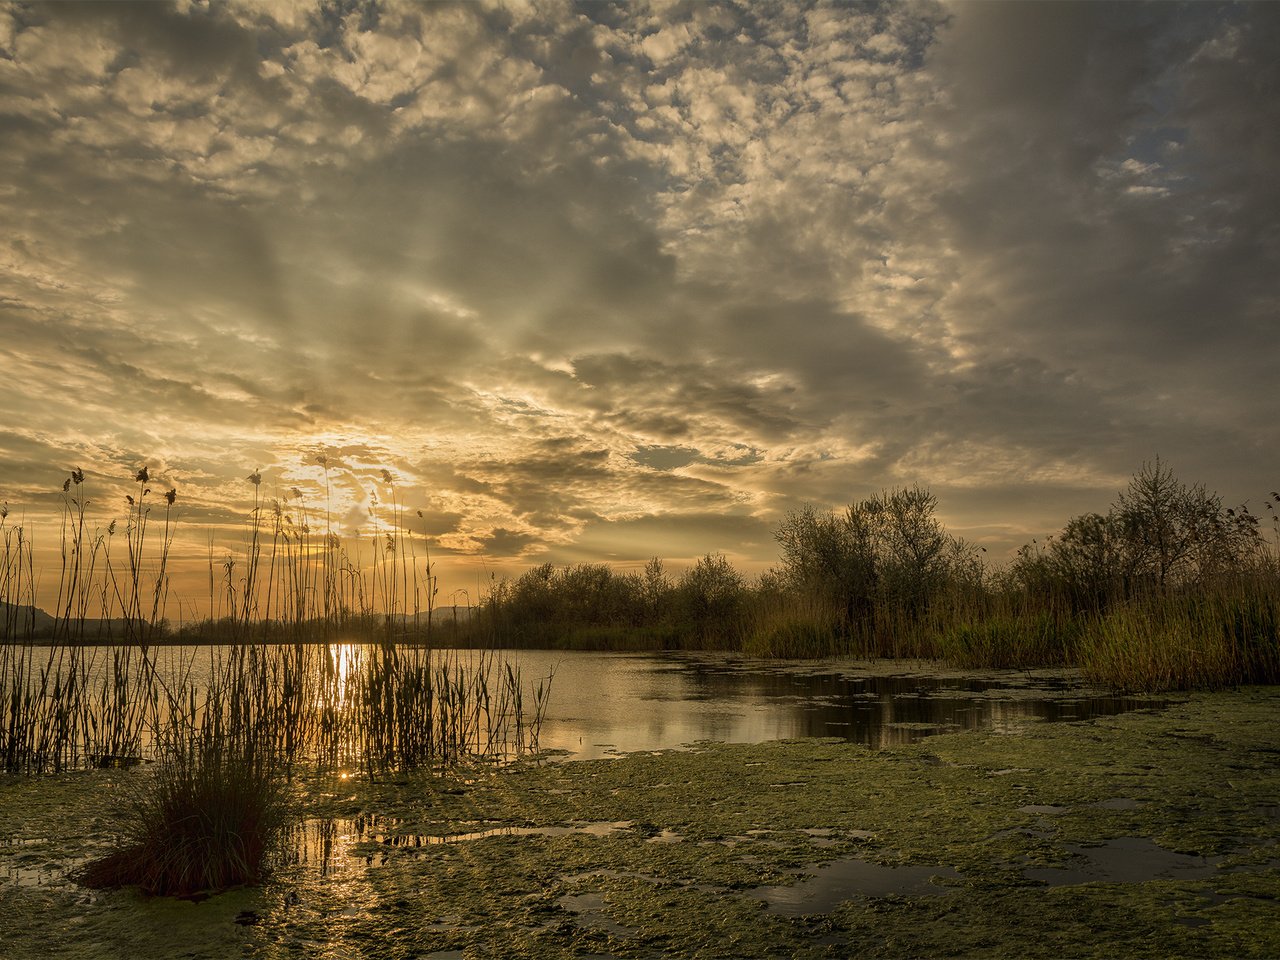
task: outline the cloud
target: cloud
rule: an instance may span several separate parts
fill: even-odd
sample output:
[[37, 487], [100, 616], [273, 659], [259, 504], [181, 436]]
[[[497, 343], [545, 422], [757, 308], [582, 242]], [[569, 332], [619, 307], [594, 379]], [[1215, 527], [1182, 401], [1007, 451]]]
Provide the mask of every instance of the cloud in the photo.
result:
[[308, 510], [325, 501], [346, 533], [385, 527], [391, 470], [397, 500], [458, 569], [487, 557], [504, 570], [540, 557], [627, 562], [669, 549], [685, 558], [720, 549], [757, 568], [777, 555], [767, 532], [783, 511], [807, 500], [832, 507], [896, 483], [933, 484], [946, 514], [999, 552], [1089, 506], [1103, 508], [1131, 470], [1158, 451], [1182, 473], [1240, 499], [1263, 489], [1278, 422], [1268, 342], [1277, 302], [1277, 16], [1270, 5], [1003, 4], [840, 6], [788, 2], [768, 5], [146, 4], [9, 6], [0, 11], [0, 158], [10, 173], [0, 196], [0, 361], [5, 371], [0, 498], [48, 505], [64, 469], [83, 464], [111, 499], [141, 462], [164, 470], [191, 518], [235, 526], [249, 510], [245, 475], [260, 467], [274, 497], [297, 487]]

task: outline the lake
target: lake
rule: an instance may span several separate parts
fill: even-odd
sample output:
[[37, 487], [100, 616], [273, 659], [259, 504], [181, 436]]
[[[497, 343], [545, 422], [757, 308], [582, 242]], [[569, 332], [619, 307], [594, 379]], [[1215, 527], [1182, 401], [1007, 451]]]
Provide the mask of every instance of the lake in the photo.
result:
[[987, 729], [1012, 732], [1028, 722], [1078, 720], [1164, 705], [1156, 698], [1119, 696], [1087, 687], [1075, 671], [985, 671], [967, 676], [934, 664], [911, 661], [764, 661], [717, 653], [627, 653], [515, 651], [504, 654], [520, 665], [526, 680], [554, 674], [540, 745], [545, 750], [561, 751], [567, 759], [592, 759], [631, 752], [669, 749], [700, 741], [752, 743], [784, 739], [835, 737], [879, 748], [942, 732]]

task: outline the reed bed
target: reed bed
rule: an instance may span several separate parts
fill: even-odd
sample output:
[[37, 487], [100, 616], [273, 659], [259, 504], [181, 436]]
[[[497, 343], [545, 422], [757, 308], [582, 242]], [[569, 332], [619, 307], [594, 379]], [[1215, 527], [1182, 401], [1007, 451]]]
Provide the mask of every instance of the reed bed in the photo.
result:
[[97, 647], [0, 645], [0, 692], [4, 723], [0, 731], [0, 763], [7, 772], [33, 774], [85, 767], [127, 764], [157, 758], [169, 742], [212, 738], [229, 750], [267, 755], [288, 771], [299, 764], [362, 770], [374, 776], [389, 770], [422, 767], [441, 768], [475, 760], [499, 760], [536, 751], [552, 677], [526, 681], [519, 666], [493, 652], [446, 650], [386, 643], [371, 645], [240, 645], [198, 648]]
[[[78, 879], [91, 888], [135, 885], [152, 894], [185, 895], [260, 880], [296, 805], [289, 784], [297, 764], [312, 770], [363, 771], [371, 780], [392, 771], [427, 768], [441, 770], [479, 761], [500, 762], [536, 750], [552, 678], [537, 683], [527, 704], [520, 668], [495, 656], [383, 645], [248, 645], [176, 655], [161, 669], [145, 650], [106, 661], [108, 668], [77, 689], [100, 689], [100, 696], [74, 697], [54, 680], [54, 694], [23, 703], [54, 704], [71, 719], [51, 726], [29, 718], [45, 734], [36, 753], [16, 741], [9, 752], [19, 773], [65, 768], [82, 759], [97, 762], [157, 761], [128, 784], [128, 810], [114, 851], [88, 865]], [[123, 754], [98, 753], [106, 741], [83, 735], [103, 729], [94, 719], [103, 698], [142, 706], [122, 715], [112, 742], [137, 751]]]
[[[168, 620], [170, 557], [177, 521], [178, 492], [140, 467], [123, 490], [123, 515], [94, 526], [85, 472], [75, 468], [61, 483], [60, 559], [52, 614], [37, 609], [38, 575], [29, 525], [10, 523], [8, 504], [0, 508], [0, 768], [29, 774], [171, 756], [174, 742], [215, 744], [230, 755], [268, 757], [288, 771], [297, 763], [356, 767], [372, 772], [516, 755], [536, 749], [551, 677], [527, 683], [517, 666], [493, 654], [442, 649], [434, 640], [447, 632], [433, 615], [438, 588], [426, 540], [414, 533], [390, 471], [380, 472], [386, 496], [370, 500], [378, 530], [362, 552], [361, 542], [345, 543], [333, 530], [328, 495], [330, 460], [322, 453], [314, 461], [324, 470], [326, 498], [315, 505], [295, 488], [282, 498], [266, 499], [256, 470], [246, 478], [252, 498], [241, 543], [219, 560], [210, 544], [208, 615], [175, 631]], [[208, 645], [195, 651], [167, 645], [186, 640]]]

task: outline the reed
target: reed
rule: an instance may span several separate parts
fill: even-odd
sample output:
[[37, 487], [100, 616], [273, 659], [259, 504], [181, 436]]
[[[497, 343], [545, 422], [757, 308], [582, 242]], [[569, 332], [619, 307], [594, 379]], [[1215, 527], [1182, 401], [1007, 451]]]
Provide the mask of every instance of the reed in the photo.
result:
[[10, 645], [0, 646], [0, 763], [7, 772], [31, 774], [160, 758], [174, 728], [234, 746], [242, 742], [263, 744], [286, 771], [301, 763], [323, 769], [356, 768], [376, 777], [389, 771], [423, 767], [441, 769], [462, 763], [500, 760], [534, 751], [552, 678], [525, 679], [518, 666], [490, 651], [443, 650], [385, 643], [373, 645], [243, 644], [203, 649]]
[[848, 638], [842, 630], [840, 615], [826, 597], [782, 591], [765, 586], [751, 604], [742, 650], [749, 655], [770, 658], [812, 658], [838, 655], [849, 650]]
[[1240, 581], [1219, 585], [1215, 590], [1169, 596], [1148, 596], [1110, 610], [1089, 623], [1080, 640], [1080, 664], [1088, 678], [1116, 689], [1138, 691], [1202, 688], [1215, 689], [1243, 683], [1280, 683], [1280, 593], [1272, 582]]

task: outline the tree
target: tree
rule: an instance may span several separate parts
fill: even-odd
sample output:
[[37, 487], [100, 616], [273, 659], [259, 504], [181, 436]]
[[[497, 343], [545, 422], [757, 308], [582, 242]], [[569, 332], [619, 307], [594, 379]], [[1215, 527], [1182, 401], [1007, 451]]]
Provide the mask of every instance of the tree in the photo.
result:
[[1177, 583], [1202, 580], [1245, 564], [1260, 542], [1256, 519], [1243, 507], [1240, 512], [1223, 508], [1220, 496], [1208, 493], [1202, 485], [1189, 486], [1176, 479], [1171, 469], [1157, 457], [1154, 462], [1144, 463], [1112, 509], [1113, 522], [1117, 524], [1127, 553], [1126, 566], [1142, 581], [1163, 592]]
[[1065, 586], [1072, 605], [1078, 609], [1099, 609], [1105, 605], [1108, 597], [1132, 581], [1134, 571], [1131, 551], [1127, 550], [1122, 527], [1115, 516], [1090, 513], [1071, 519], [1050, 551], [1052, 573], [1057, 581]]
[[741, 615], [746, 585], [742, 576], [723, 555], [709, 554], [699, 560], [681, 576], [675, 591], [675, 604], [678, 618], [694, 628], [703, 641], [719, 641], [739, 636], [739, 619]]
[[869, 616], [877, 585], [877, 558], [872, 529], [852, 506], [843, 516], [816, 511], [812, 506], [807, 505], [798, 511], [788, 512], [774, 535], [782, 550], [782, 578], [788, 588], [817, 596], [837, 609], [848, 624]]
[[849, 505], [843, 515], [823, 514], [808, 506], [786, 515], [774, 536], [783, 550], [782, 576], [790, 587], [830, 601], [842, 612], [848, 626], [872, 627], [879, 608], [891, 608], [912, 616], [919, 615], [954, 582], [981, 580], [982, 568], [972, 547], [949, 534], [935, 514], [937, 499], [928, 491], [918, 486], [882, 492]]
[[1056, 541], [1039, 554], [1024, 548], [1013, 568], [1026, 589], [1038, 592], [1059, 591], [1077, 609], [1099, 610], [1111, 602], [1146, 590], [1164, 592], [1186, 583], [1201, 582], [1246, 566], [1262, 544], [1257, 521], [1246, 508], [1224, 509], [1220, 496], [1208, 493], [1202, 485], [1188, 485], [1176, 479], [1170, 467], [1159, 459], [1142, 465], [1106, 515], [1092, 513], [1072, 518]]
[[881, 545], [881, 562], [883, 586], [892, 602], [911, 613], [919, 613], [947, 580], [948, 557], [955, 542], [934, 514], [937, 498], [925, 489], [915, 486], [909, 489], [896, 489], [865, 501], [861, 506], [876, 525], [877, 538]]
[[674, 585], [671, 579], [665, 572], [662, 560], [655, 556], [646, 563], [641, 584], [641, 591], [646, 613], [650, 623], [656, 623], [662, 619], [669, 604]]

